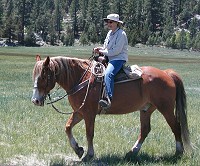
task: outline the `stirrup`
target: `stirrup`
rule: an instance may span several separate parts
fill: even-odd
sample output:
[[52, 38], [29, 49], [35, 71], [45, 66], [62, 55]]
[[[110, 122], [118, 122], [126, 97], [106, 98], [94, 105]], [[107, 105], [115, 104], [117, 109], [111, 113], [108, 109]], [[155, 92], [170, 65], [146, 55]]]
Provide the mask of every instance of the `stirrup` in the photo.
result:
[[105, 99], [101, 99], [99, 102], [99, 105], [102, 107], [100, 108], [107, 109], [111, 107], [111, 102], [109, 98]]

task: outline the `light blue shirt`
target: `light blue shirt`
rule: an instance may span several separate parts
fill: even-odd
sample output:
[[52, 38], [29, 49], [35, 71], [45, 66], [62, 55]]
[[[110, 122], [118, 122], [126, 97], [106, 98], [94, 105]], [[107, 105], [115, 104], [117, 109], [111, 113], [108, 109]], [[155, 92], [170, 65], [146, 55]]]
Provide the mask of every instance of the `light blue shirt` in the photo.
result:
[[117, 28], [113, 33], [111, 29], [107, 34], [106, 38], [104, 42], [103, 48], [99, 50], [99, 52], [107, 56], [108, 56], [109, 61], [116, 60], [123, 60], [128, 61], [128, 40], [125, 31], [119, 28]]

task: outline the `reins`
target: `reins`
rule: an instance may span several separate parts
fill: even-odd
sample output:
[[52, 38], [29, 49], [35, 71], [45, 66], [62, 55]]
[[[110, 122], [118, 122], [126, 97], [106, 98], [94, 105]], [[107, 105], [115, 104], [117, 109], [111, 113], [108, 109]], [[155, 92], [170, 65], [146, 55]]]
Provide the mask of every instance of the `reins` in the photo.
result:
[[[54, 109], [57, 112], [61, 114], [66, 114], [68, 115], [76, 112], [80, 110], [84, 105], [89, 91], [89, 87], [90, 85], [89, 83], [92, 76], [92, 71], [90, 77], [88, 78], [90, 79], [88, 79], [83, 82], [81, 82], [81, 81], [88, 71], [91, 66], [92, 62], [90, 58], [92, 57], [89, 58], [89, 59], [91, 63], [87, 65], [89, 66], [87, 68], [79, 80], [78, 84], [75, 86], [68, 92], [64, 95], [55, 100], [52, 101], [50, 93], [49, 92], [48, 97], [50, 101], [50, 102], [47, 103], [47, 105], [51, 104], [51, 105]], [[67, 96], [70, 96], [76, 93], [80, 90], [84, 88], [87, 84], [87, 88], [85, 96], [83, 101], [79, 108], [75, 111], [71, 112], [65, 112], [61, 111], [57, 108], [55, 107], [53, 103], [57, 102], [61, 100]]]

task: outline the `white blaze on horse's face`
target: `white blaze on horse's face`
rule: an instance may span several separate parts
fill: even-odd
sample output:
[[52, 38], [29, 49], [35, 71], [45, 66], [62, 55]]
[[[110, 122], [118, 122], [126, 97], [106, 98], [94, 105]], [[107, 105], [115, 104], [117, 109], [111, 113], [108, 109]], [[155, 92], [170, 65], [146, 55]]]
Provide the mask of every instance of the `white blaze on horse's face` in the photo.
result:
[[38, 77], [36, 77], [34, 82], [34, 86], [33, 91], [32, 99], [31, 99], [34, 104], [38, 106], [44, 106], [44, 97], [45, 95], [40, 93], [38, 87]]

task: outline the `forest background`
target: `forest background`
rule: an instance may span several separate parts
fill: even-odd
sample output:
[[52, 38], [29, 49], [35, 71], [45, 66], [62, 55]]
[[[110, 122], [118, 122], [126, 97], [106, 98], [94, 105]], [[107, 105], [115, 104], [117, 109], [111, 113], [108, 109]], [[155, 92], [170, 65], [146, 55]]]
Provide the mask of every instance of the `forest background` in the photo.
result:
[[163, 46], [178, 49], [187, 49], [200, 50], [200, 0], [116, 0], [16, 0], [0, 0], [0, 45], [2, 46], [6, 44], [15, 45], [35, 46], [50, 45], [61, 45], [70, 46], [74, 45], [76, 41], [83, 45], [87, 45], [95, 43], [103, 43], [107, 31], [103, 20], [109, 13], [118, 13], [120, 17], [125, 23], [123, 27], [127, 34], [130, 46], [134, 46], [138, 43]]

